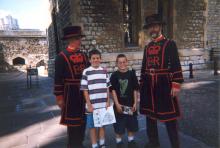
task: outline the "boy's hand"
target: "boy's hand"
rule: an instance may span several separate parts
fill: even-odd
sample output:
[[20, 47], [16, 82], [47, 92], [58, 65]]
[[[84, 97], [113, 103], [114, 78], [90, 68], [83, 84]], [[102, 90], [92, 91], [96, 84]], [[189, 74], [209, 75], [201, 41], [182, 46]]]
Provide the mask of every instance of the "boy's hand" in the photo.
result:
[[122, 113], [123, 111], [122, 110], [122, 106], [120, 104], [116, 104], [116, 108], [118, 113]]
[[93, 112], [94, 109], [93, 108], [92, 104], [87, 104], [88, 110], [88, 112]]
[[137, 104], [135, 102], [132, 108], [132, 111], [135, 112], [137, 108]]
[[108, 100], [106, 103], [106, 109], [110, 106], [110, 102]]

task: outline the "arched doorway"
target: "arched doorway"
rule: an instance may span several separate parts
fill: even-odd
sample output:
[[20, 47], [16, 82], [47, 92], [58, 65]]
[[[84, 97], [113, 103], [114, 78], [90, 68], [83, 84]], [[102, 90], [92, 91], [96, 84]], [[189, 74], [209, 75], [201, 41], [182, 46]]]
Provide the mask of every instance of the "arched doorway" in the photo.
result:
[[47, 65], [45, 64], [44, 60], [42, 60], [40, 61], [36, 64], [36, 67], [45, 66]]
[[13, 65], [25, 65], [25, 59], [21, 58], [22, 57], [18, 57], [14, 59], [13, 60]]

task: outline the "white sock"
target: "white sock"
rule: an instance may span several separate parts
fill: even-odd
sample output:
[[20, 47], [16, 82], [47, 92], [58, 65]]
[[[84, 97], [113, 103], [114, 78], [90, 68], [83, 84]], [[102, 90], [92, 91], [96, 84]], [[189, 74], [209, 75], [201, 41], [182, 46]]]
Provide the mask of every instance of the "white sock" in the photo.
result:
[[92, 148], [97, 148], [98, 146], [98, 144], [96, 143], [94, 144], [92, 144]]
[[122, 138], [116, 138], [116, 143], [120, 143], [122, 140]]
[[133, 140], [134, 140], [134, 136], [128, 136], [128, 142], [129, 142]]
[[105, 139], [100, 139], [99, 142], [100, 145], [104, 145], [105, 143]]

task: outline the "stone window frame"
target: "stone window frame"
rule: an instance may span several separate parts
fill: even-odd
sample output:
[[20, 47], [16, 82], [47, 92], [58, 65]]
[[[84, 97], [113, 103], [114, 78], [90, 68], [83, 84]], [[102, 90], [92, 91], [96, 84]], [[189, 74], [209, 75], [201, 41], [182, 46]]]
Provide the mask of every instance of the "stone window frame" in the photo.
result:
[[[123, 20], [122, 24], [124, 33], [123, 38], [123, 43], [125, 48], [131, 48], [140, 46], [138, 44], [139, 36], [139, 32], [141, 29], [141, 4], [139, 0], [123, 0], [122, 3], [122, 12]], [[130, 18], [126, 20], [126, 14], [125, 10], [126, 11], [130, 14]], [[131, 39], [129, 43], [127, 38], [126, 40], [126, 33], [128, 36], [128, 33]], [[131, 25], [129, 29], [127, 26], [128, 26], [129, 23]], [[126, 4], [128, 4], [127, 9], [127, 10], [126, 9]], [[127, 30], [127, 34], [126, 32]]]

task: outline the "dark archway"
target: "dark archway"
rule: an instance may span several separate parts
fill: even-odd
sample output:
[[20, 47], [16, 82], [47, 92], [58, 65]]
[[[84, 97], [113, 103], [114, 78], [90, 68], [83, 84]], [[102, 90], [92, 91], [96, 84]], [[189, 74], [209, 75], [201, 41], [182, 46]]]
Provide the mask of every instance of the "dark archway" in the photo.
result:
[[44, 60], [42, 60], [40, 61], [36, 64], [36, 67], [43, 66], [47, 65], [45, 64]]
[[18, 57], [14, 59], [13, 60], [13, 65], [25, 65], [25, 59], [21, 58], [22, 57]]
[[174, 14], [173, 16], [174, 10], [174, 4], [173, 0], [158, 0], [158, 12], [160, 15], [163, 21], [165, 21], [166, 25], [163, 26], [163, 34], [167, 37], [172, 39], [173, 37], [173, 24]]

